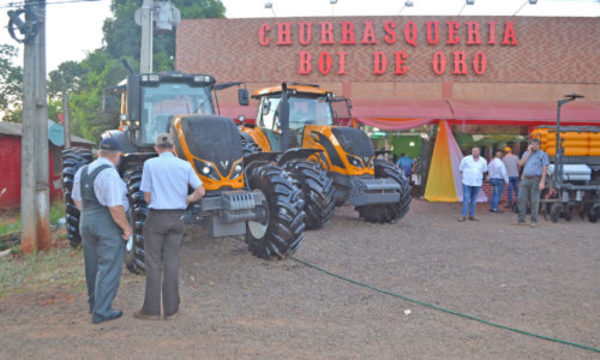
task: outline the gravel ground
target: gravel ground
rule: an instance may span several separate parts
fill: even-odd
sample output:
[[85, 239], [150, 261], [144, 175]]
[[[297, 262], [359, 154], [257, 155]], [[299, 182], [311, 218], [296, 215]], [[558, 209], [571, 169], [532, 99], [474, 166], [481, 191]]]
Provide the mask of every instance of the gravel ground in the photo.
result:
[[[539, 358], [579, 359], [598, 358], [597, 353], [514, 333], [437, 311], [346, 283], [290, 260], [270, 262], [251, 257], [243, 243], [231, 238], [210, 239], [193, 230], [194, 238], [184, 244], [181, 273], [182, 308], [175, 320], [147, 322], [133, 319], [131, 314], [141, 306], [144, 286], [143, 277], [126, 274], [114, 306], [126, 312], [122, 319], [98, 325], [91, 324], [84, 293], [71, 293], [59, 288], [50, 288], [44, 292], [13, 295], [0, 300], [0, 358], [99, 358], [296, 359], [502, 358], [506, 359]], [[457, 223], [460, 204], [413, 202], [410, 213], [399, 223], [380, 225], [363, 223], [349, 205], [338, 209], [331, 223], [321, 231], [307, 232], [297, 257], [343, 275], [413, 298], [510, 326], [600, 348], [600, 268], [599, 225], [576, 219], [556, 224], [542, 220], [536, 229], [510, 225], [516, 219], [512, 213], [494, 214], [487, 212], [487, 203], [478, 207], [479, 222]]]

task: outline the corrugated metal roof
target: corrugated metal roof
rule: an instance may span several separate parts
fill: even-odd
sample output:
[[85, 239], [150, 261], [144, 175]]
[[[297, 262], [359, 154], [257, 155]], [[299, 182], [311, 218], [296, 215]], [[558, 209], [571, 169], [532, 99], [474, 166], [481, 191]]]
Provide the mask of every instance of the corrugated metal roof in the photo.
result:
[[[22, 133], [21, 130], [21, 123], [14, 123], [10, 122], [0, 121], [0, 135], [12, 136], [16, 136], [20, 137]], [[77, 136], [71, 134], [71, 142], [79, 144], [94, 145], [95, 144], [87, 140]], [[58, 126], [63, 127], [61, 125], [54, 123], [54, 126]]]

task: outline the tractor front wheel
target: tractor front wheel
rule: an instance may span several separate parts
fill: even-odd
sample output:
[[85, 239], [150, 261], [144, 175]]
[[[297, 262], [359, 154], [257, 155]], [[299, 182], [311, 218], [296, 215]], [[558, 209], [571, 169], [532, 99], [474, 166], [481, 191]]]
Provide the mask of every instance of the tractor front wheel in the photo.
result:
[[389, 204], [358, 206], [354, 209], [359, 212], [359, 216], [368, 222], [377, 223], [387, 223], [397, 221], [405, 216], [409, 209], [411, 199], [411, 187], [408, 180], [401, 170], [395, 167], [392, 163], [381, 160], [375, 160], [375, 178], [390, 178], [397, 182], [400, 186], [400, 198], [398, 202]]
[[148, 206], [144, 198], [144, 195], [140, 188], [142, 173], [142, 166], [139, 166], [125, 171], [124, 178], [129, 195], [130, 212], [130, 216], [133, 232], [133, 243], [130, 248], [126, 248], [125, 257], [125, 264], [130, 272], [142, 275], [145, 271], [144, 258], [144, 251], [143, 228], [145, 219], [148, 213]]
[[65, 217], [69, 242], [72, 247], [80, 246], [81, 242], [81, 238], [79, 232], [79, 228], [80, 212], [75, 205], [72, 196], [74, 178], [77, 171], [81, 167], [90, 163], [93, 157], [90, 150], [81, 148], [73, 148], [62, 151], [63, 166], [62, 173], [63, 191], [65, 207]]
[[259, 258], [274, 259], [281, 259], [293, 254], [298, 248], [303, 237], [305, 214], [303, 210], [304, 204], [300, 190], [288, 181], [283, 175], [283, 170], [277, 166], [265, 165], [253, 169], [249, 175], [249, 184], [251, 189], [261, 191], [265, 197], [265, 203], [267, 216], [264, 222], [251, 221], [247, 223], [247, 229], [245, 239], [250, 252]]
[[297, 187], [301, 189], [303, 199], [305, 203], [304, 210], [306, 214], [306, 218], [305, 222], [308, 229], [320, 229], [329, 222], [333, 215], [335, 208], [335, 198], [334, 200], [335, 191], [332, 179], [328, 177], [326, 172], [317, 164], [309, 161], [292, 161], [284, 165], [284, 169], [289, 172], [296, 182]]

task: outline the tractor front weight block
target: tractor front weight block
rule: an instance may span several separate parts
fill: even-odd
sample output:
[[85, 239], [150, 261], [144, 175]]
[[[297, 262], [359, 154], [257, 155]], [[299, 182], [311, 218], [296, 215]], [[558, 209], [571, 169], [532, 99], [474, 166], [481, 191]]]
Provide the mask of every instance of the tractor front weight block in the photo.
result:
[[349, 201], [352, 205], [357, 206], [374, 205], [381, 204], [396, 203], [400, 200], [401, 188], [397, 182], [391, 179], [385, 178], [380, 179], [353, 179], [351, 182], [351, 187], [349, 195]]

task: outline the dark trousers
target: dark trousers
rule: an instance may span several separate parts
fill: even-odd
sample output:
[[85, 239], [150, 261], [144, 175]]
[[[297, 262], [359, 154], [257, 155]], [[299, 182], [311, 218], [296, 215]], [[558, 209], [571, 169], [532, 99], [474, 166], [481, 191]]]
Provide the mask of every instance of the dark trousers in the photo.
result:
[[538, 219], [540, 194], [539, 187], [541, 177], [524, 177], [521, 183], [521, 187], [518, 199], [519, 214], [518, 219], [519, 222], [524, 222], [526, 217], [528, 200], [531, 207], [531, 222], [536, 223]]
[[512, 194], [514, 190], [516, 202], [517, 201], [518, 203], [519, 189], [519, 177], [517, 176], [513, 176], [509, 177], [509, 182], [507, 192], [508, 207], [512, 207], [513, 201]]
[[183, 210], [151, 210], [145, 220], [143, 232], [144, 240], [146, 279], [146, 285], [143, 311], [150, 315], [160, 315], [161, 289], [161, 264], [162, 266], [162, 297], [163, 311], [166, 316], [170, 316], [178, 311], [180, 301], [179, 292], [179, 280], [178, 275], [180, 260], [180, 251], [182, 239], [184, 232]]

